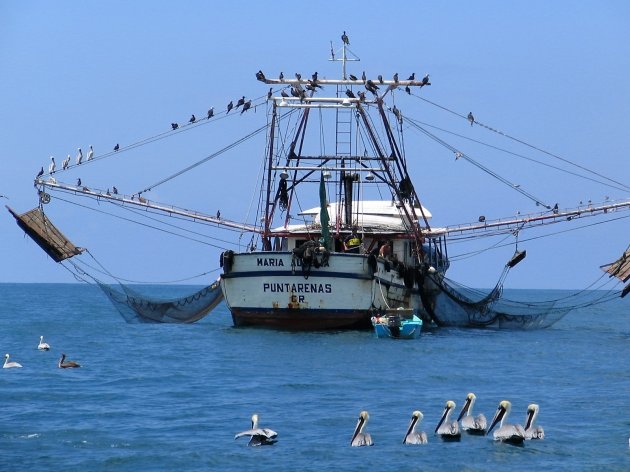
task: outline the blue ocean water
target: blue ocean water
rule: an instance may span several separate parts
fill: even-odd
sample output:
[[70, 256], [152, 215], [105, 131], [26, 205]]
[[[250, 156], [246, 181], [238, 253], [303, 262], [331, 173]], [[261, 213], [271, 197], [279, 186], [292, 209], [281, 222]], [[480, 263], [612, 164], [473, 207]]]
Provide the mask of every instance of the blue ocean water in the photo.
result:
[[[192, 325], [126, 324], [97, 287], [77, 284], [0, 284], [0, 354], [8, 353], [25, 367], [0, 370], [0, 470], [98, 470], [121, 471], [156, 470], [392, 470], [630, 470], [630, 298], [572, 312], [550, 329], [535, 331], [495, 331], [452, 329], [425, 331], [418, 340], [377, 340], [370, 332], [294, 333], [234, 327], [224, 304], [202, 321]], [[496, 443], [489, 437], [463, 437], [460, 443], [442, 443], [433, 433], [447, 399], [455, 400], [459, 412], [468, 391], [478, 395], [475, 410], [491, 418], [500, 399], [509, 399], [513, 406], [511, 421], [523, 424], [528, 403], [540, 404], [539, 424], [544, 427], [547, 438], [518, 447]], [[278, 431], [278, 443], [271, 447], [248, 448], [246, 439], [233, 440], [235, 433], [249, 428], [251, 413], [259, 413], [262, 425]], [[402, 439], [413, 410], [425, 413], [421, 429], [429, 434], [429, 445], [402, 446]], [[367, 428], [376, 444], [371, 448], [350, 448], [349, 443], [360, 410], [371, 413]], [[66, 370], [55, 367], [61, 351], [84, 367]], [[527, 299], [554, 298], [556, 292], [518, 291]], [[36, 350], [40, 334], [51, 346], [49, 353]]]

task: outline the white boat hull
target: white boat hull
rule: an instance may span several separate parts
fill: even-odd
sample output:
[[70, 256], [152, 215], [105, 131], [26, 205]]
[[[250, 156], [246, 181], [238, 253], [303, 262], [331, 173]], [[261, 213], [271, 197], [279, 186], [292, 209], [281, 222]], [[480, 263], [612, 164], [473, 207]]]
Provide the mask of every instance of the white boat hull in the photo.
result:
[[262, 326], [285, 329], [306, 330], [318, 330], [360, 328], [370, 328], [370, 319], [376, 310], [401, 305], [417, 309], [421, 307], [419, 292], [405, 287], [404, 282], [393, 269], [386, 270], [383, 260], [359, 254], [331, 254], [327, 264], [306, 270], [290, 252], [262, 252], [254, 253], [233, 254], [229, 263], [225, 264], [222, 285], [225, 301], [232, 315], [235, 326]]

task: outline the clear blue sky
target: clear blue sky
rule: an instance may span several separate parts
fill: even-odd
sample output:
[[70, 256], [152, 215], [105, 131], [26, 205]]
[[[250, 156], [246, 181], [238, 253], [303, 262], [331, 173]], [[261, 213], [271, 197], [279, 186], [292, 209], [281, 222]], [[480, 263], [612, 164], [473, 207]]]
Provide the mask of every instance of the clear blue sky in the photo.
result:
[[[387, 76], [430, 73], [433, 85], [422, 92], [424, 97], [463, 115], [473, 111], [478, 120], [527, 142], [630, 185], [630, 86], [630, 3], [623, 1], [475, 1], [386, 3], [380, 2], [223, 2], [89, 1], [78, 2], [10, 1], [0, 2], [0, 126], [2, 139], [0, 193], [9, 197], [0, 201], [22, 213], [38, 204], [31, 180], [42, 165], [46, 167], [52, 154], [59, 164], [67, 154], [93, 144], [97, 154], [166, 131], [172, 121], [186, 122], [192, 113], [202, 117], [211, 105], [221, 111], [231, 99], [263, 96], [267, 90], [253, 75], [260, 68], [271, 76], [280, 72], [338, 76], [338, 65], [327, 62], [331, 39], [338, 48], [341, 31], [348, 31], [352, 50], [362, 59], [351, 71]], [[77, 245], [87, 247], [111, 271], [127, 279], [157, 282], [180, 279], [218, 268], [219, 249], [121, 223], [53, 201], [47, 213]], [[431, 142], [406, 148], [416, 187], [438, 226], [475, 221], [480, 213], [492, 218], [539, 210], [533, 204]], [[74, 172], [63, 179], [71, 184], [80, 176], [85, 184], [105, 188], [113, 185], [130, 194], [204, 157], [264, 123], [265, 113], [256, 112], [212, 125], [200, 128]], [[583, 288], [600, 276], [599, 265], [617, 258], [630, 242], [629, 218], [613, 223], [522, 243], [529, 256], [512, 273], [505, 286], [519, 288]], [[214, 214], [218, 208], [227, 219], [245, 220], [265, 144], [263, 137], [153, 192], [151, 198]], [[629, 192], [611, 189], [465, 143], [469, 154], [549, 202], [572, 208], [581, 201], [630, 198]], [[68, 272], [48, 258], [16, 225], [4, 208], [0, 214], [0, 282], [74, 282]], [[491, 287], [514, 247], [453, 263], [450, 277], [476, 287]], [[425, 103], [400, 100], [403, 111], [421, 120], [485, 142], [496, 138]], [[544, 161], [544, 157], [521, 147], [518, 152]], [[235, 239], [238, 235], [227, 233], [219, 237]], [[454, 245], [451, 253], [466, 252]]]

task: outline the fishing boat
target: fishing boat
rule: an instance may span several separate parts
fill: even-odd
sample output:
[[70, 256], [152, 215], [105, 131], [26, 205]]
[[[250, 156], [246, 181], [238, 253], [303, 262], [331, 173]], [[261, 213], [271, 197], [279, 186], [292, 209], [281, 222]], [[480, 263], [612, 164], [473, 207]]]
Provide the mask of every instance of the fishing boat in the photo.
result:
[[415, 314], [413, 310], [401, 308], [397, 309], [390, 309], [383, 313], [375, 315], [371, 319], [375, 334], [377, 338], [410, 339], [416, 339], [420, 336], [423, 324], [422, 319]]
[[[446, 277], [450, 266], [448, 244], [456, 239], [516, 234], [525, 229], [596, 216], [604, 217], [630, 208], [630, 200], [608, 201], [600, 205], [563, 209], [546, 203], [516, 185], [511, 186], [543, 211], [490, 221], [480, 216], [478, 223], [436, 227], [432, 225], [433, 214], [422, 203], [409, 154], [416, 155], [416, 150], [407, 150], [404, 136], [408, 128], [428, 132], [417, 120], [397, 107], [396, 97], [423, 94], [433, 86], [428, 75], [420, 79], [376, 76], [354, 76], [347, 70], [356, 58], [345, 42], [330, 59], [341, 64], [341, 77], [331, 78], [315, 74], [269, 77], [260, 70], [255, 74], [258, 84], [264, 85], [266, 96], [252, 100], [239, 99], [240, 115], [230, 114], [232, 101], [221, 117], [235, 119], [252, 110], [265, 110], [266, 124], [248, 135], [248, 139], [266, 130], [257, 210], [250, 223], [154, 201], [151, 192], [159, 183], [132, 193], [62, 182], [62, 175], [133, 149], [138, 145], [121, 146], [87, 161], [36, 177], [39, 207], [22, 215], [12, 211], [19, 224], [47, 252], [83, 280], [96, 282], [128, 321], [189, 322], [200, 320], [223, 299], [235, 325], [311, 331], [369, 328], [376, 316], [394, 306], [408, 307], [426, 323], [438, 326], [512, 328], [532, 329], [550, 326], [572, 308], [554, 303], [514, 303], [502, 298], [502, 285], [509, 271], [527, 255], [517, 246], [493, 289], [485, 293], [470, 291]], [[121, 282], [121, 288], [104, 282], [79, 262], [82, 257], [95, 257], [74, 246], [59, 230], [52, 235], [54, 227], [43, 212], [53, 193], [105, 202], [119, 208], [139, 210], [166, 218], [187, 219], [213, 229], [228, 229], [239, 234], [238, 243], [220, 252], [221, 278], [197, 292], [178, 299], [162, 299], [146, 296]], [[159, 135], [160, 139], [216, 120], [219, 114], [209, 110], [207, 118], [191, 121]], [[464, 150], [444, 144], [456, 158], [477, 164]], [[400, 326], [403, 337], [407, 326], [414, 329], [418, 324], [414, 317]], [[482, 126], [470, 113], [463, 118], [472, 125]], [[190, 165], [169, 180], [195, 168], [199, 163]], [[205, 162], [219, 154], [222, 150], [200, 161]]]

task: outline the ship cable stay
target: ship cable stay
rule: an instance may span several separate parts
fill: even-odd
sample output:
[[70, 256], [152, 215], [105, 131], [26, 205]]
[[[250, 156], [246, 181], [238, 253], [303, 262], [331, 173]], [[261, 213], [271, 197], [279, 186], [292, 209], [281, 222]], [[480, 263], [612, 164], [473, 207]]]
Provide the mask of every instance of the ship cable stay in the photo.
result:
[[[211, 107], [212, 113], [208, 112], [208, 116], [180, 125], [176, 123], [171, 123], [171, 129], [139, 140], [126, 146], [117, 145], [114, 150], [101, 154], [96, 154], [89, 160], [81, 160], [81, 164], [68, 164], [67, 166], [57, 169], [53, 172], [44, 173], [43, 177], [70, 171], [80, 166], [82, 168], [94, 162], [112, 157], [142, 146], [186, 132], [204, 125], [228, 118], [228, 111], [224, 111], [216, 114], [214, 112], [214, 107]], [[265, 102], [260, 102], [248, 108], [254, 111]], [[257, 103], [265, 97], [261, 96], [253, 99]], [[239, 115], [232, 114], [230, 117]]]
[[[556, 159], [570, 165], [578, 168], [621, 187], [626, 190], [630, 190], [630, 186], [599, 173], [584, 166], [578, 164], [549, 151], [528, 143], [523, 140], [512, 136], [504, 132], [491, 127], [480, 122], [475, 117], [470, 125], [475, 124], [518, 143]], [[416, 94], [411, 94], [415, 97], [460, 118], [470, 121], [470, 118], [448, 108], [438, 104]]]
[[456, 148], [430, 132], [412, 120], [409, 120], [411, 126], [423, 133], [428, 137], [452, 152], [458, 158], [463, 158], [484, 172], [511, 188], [515, 190], [534, 202], [537, 206], [541, 205], [550, 210], [552, 209], [552, 206], [546, 203], [541, 199], [537, 197], [525, 190], [519, 185], [512, 182], [478, 162], [468, 155], [460, 151]]
[[[566, 174], [606, 186], [612, 189], [623, 191], [629, 190], [630, 188], [624, 185], [620, 186], [614, 183], [607, 182], [572, 171], [566, 169], [561, 167], [550, 164], [498, 146], [475, 139], [469, 137], [422, 121], [405, 116], [406, 120], [417, 124], [421, 126], [427, 127], [458, 138], [513, 156]], [[456, 159], [459, 159], [460, 155], [456, 152]], [[604, 177], [605, 180], [611, 180], [605, 177]]]

